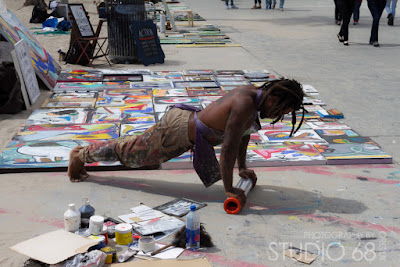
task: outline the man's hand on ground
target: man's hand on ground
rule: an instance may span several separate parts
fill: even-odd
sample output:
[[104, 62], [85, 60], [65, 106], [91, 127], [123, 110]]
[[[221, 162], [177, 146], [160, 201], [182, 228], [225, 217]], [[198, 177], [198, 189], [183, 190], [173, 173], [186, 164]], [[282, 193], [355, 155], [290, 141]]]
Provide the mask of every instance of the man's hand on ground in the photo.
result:
[[246, 202], [246, 197], [243, 190], [239, 188], [233, 188], [228, 191], [226, 191], [226, 195], [228, 198], [231, 197], [238, 199], [242, 206], [242, 208], [245, 204]]
[[253, 188], [252, 186], [253, 189], [257, 182], [257, 177], [254, 171], [250, 169], [243, 169], [239, 171], [239, 176], [245, 179], [251, 179], [253, 184], [253, 186]]

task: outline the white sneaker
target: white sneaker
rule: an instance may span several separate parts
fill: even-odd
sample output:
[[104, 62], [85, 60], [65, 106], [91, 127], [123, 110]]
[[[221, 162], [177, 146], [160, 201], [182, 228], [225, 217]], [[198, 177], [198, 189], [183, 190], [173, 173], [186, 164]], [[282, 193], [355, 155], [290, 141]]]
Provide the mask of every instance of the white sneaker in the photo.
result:
[[237, 9], [239, 8], [235, 5], [233, 5], [232, 4], [231, 9]]
[[226, 9], [230, 9], [228, 4], [227, 6], [226, 4]]

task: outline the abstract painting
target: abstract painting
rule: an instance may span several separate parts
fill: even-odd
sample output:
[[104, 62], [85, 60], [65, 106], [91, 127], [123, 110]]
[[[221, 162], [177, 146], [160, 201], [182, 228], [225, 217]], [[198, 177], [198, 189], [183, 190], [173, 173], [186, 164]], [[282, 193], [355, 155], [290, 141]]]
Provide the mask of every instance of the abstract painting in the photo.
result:
[[[277, 130], [284, 131], [291, 131], [292, 129], [292, 124], [291, 120], [285, 120], [279, 121], [274, 124], [272, 124], [270, 123], [274, 121], [271, 119], [262, 119], [261, 121], [260, 119], [261, 125], [263, 130], [270, 130], [279, 131]], [[304, 121], [300, 129], [304, 130], [305, 129], [310, 129], [310, 125], [309, 127]], [[300, 122], [298, 120], [295, 125], [295, 128], [296, 130]]]
[[180, 88], [195, 87], [214, 88], [215, 88], [219, 87], [218, 83], [214, 81], [180, 81], [176, 82], [177, 81], [173, 82], [175, 88]]
[[92, 108], [94, 107], [96, 102], [96, 98], [77, 98], [79, 99], [63, 98], [53, 99], [47, 98], [44, 102], [41, 107], [42, 108]]
[[75, 92], [84, 91], [82, 92], [91, 91], [102, 91], [106, 89], [106, 86], [100, 82], [68, 82], [64, 83], [62, 82], [58, 82], [55, 87], [54, 90], [56, 92]]
[[26, 125], [37, 124], [82, 124], [87, 122], [88, 112], [92, 109], [76, 108], [60, 108], [58, 109], [40, 109], [33, 111], [25, 123]]
[[315, 130], [318, 135], [320, 136], [330, 144], [361, 144], [365, 143], [369, 144], [378, 145], [369, 137], [367, 137], [361, 136], [352, 130], [348, 129], [349, 130], [343, 129], [345, 130]]
[[155, 119], [154, 115], [140, 112], [139, 112], [135, 110], [125, 109], [123, 110], [122, 119], [122, 123], [129, 124], [135, 123], [136, 124], [141, 124], [146, 123], [153, 124], [155, 123]]
[[88, 115], [88, 123], [105, 123], [116, 122], [120, 122], [122, 117], [122, 111], [120, 108], [104, 107], [99, 107], [101, 108], [96, 108], [92, 110], [91, 111]]
[[45, 141], [72, 140], [101, 140], [119, 138], [119, 127], [115, 124], [83, 124], [79, 125], [75, 124], [63, 124], [65, 125], [57, 124], [44, 124], [40, 125], [26, 125], [21, 127], [19, 131], [11, 140], [24, 142], [33, 141]]
[[188, 90], [188, 96], [221, 96], [225, 94], [226, 92], [227, 91], [219, 90]]
[[80, 92], [82, 93], [76, 92], [66, 92], [64, 93], [55, 93], [49, 98], [54, 99], [74, 99], [91, 98], [97, 98], [97, 92]]
[[188, 94], [186, 90], [184, 89], [153, 89], [153, 97], [161, 97], [166, 96], [170, 97], [177, 96], [188, 96]]
[[135, 81], [133, 82], [143, 81], [143, 75], [139, 74], [103, 74], [103, 80], [104, 82], [123, 81]]
[[200, 104], [200, 100], [196, 97], [154, 97], [154, 104], [166, 104], [170, 105], [183, 103], [184, 104]]
[[335, 129], [333, 130], [344, 129], [350, 129], [350, 127], [341, 121], [311, 121], [307, 121], [306, 123], [313, 129], [321, 129], [328, 130]]
[[[325, 159], [318, 150], [311, 145], [303, 144], [299, 144], [297, 145], [288, 145], [266, 146], [265, 147], [247, 151], [247, 158], [249, 166], [273, 166], [296, 165], [325, 165], [326, 163]], [[253, 155], [255, 154], [259, 156]]]
[[313, 144], [317, 143], [322, 144], [326, 144], [327, 142], [323, 139], [313, 130], [300, 130], [295, 133], [291, 138], [290, 135], [290, 131], [280, 131], [260, 130], [259, 132], [262, 137], [266, 143], [283, 143], [287, 141], [290, 142], [303, 142], [309, 144]]
[[11, 43], [15, 44], [22, 39], [27, 43], [30, 55], [32, 59], [33, 66], [37, 75], [39, 76], [49, 89], [53, 89], [56, 84], [57, 78], [61, 69], [57, 63], [50, 55], [32, 35], [28, 29], [24, 25], [13, 13], [6, 9], [3, 2], [0, 5], [0, 33]]
[[327, 163], [332, 165], [341, 164], [367, 164], [392, 163], [392, 157], [386, 153], [382, 151], [379, 147], [371, 144], [331, 144], [327, 145], [314, 145], [314, 147], [318, 149], [321, 154], [327, 159]]
[[125, 136], [130, 135], [128, 136], [137, 135], [141, 135], [149, 128], [155, 124], [147, 123], [143, 123], [145, 124], [121, 124], [120, 136]]
[[91, 70], [62, 70], [59, 75], [57, 79], [57, 82], [101, 82], [103, 74], [99, 71]]
[[163, 88], [174, 88], [172, 81], [163, 81], [159, 82], [140, 82], [142, 83], [136, 82], [131, 82], [130, 84], [130, 88], [135, 89], [144, 89]]
[[[137, 90], [131, 89], [105, 89], [101, 96], [142, 96], [147, 96], [149, 95], [147, 89], [135, 89]], [[145, 98], [147, 97], [142, 97]]]

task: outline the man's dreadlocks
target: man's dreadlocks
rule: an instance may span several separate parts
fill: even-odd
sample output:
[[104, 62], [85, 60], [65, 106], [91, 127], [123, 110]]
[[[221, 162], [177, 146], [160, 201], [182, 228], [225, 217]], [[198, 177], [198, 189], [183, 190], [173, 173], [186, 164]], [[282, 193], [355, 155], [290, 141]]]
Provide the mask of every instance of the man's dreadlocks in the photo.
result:
[[[302, 89], [302, 85], [295, 80], [285, 79], [282, 79], [268, 82], [258, 88], [265, 91], [259, 105], [259, 107], [263, 105], [264, 101], [270, 96], [276, 96], [278, 99], [276, 103], [271, 107], [271, 111], [273, 111], [276, 116], [274, 120], [271, 124], [275, 124], [277, 122], [282, 120], [285, 114], [284, 113], [288, 108], [293, 109], [292, 116], [292, 129], [290, 135], [291, 136], [298, 131], [302, 124], [304, 119], [304, 115], [306, 111], [303, 105], [303, 100], [304, 94]], [[302, 117], [300, 122], [298, 126], [295, 131], [296, 117], [296, 110], [302, 110]]]

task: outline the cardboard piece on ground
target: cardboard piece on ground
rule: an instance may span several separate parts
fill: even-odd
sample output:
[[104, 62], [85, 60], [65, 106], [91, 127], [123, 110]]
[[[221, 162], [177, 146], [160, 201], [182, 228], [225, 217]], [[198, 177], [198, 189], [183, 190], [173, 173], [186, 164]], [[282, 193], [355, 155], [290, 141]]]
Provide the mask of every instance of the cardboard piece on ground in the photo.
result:
[[316, 254], [314, 254], [307, 251], [302, 250], [297, 248], [292, 247], [290, 248], [285, 250], [285, 256], [296, 259], [297, 261], [308, 264], [310, 264], [319, 256]]
[[61, 229], [35, 237], [12, 246], [10, 249], [34, 259], [49, 264], [55, 264], [63, 261], [77, 254], [86, 252], [90, 247], [96, 245], [99, 241], [92, 240], [69, 232]]
[[124, 263], [117, 264], [113, 264], [113, 266], [124, 267], [188, 267], [186, 266], [195, 267], [211, 267], [211, 266], [207, 259], [203, 258], [201, 259], [179, 260], [167, 260], [145, 261], [135, 261]]

